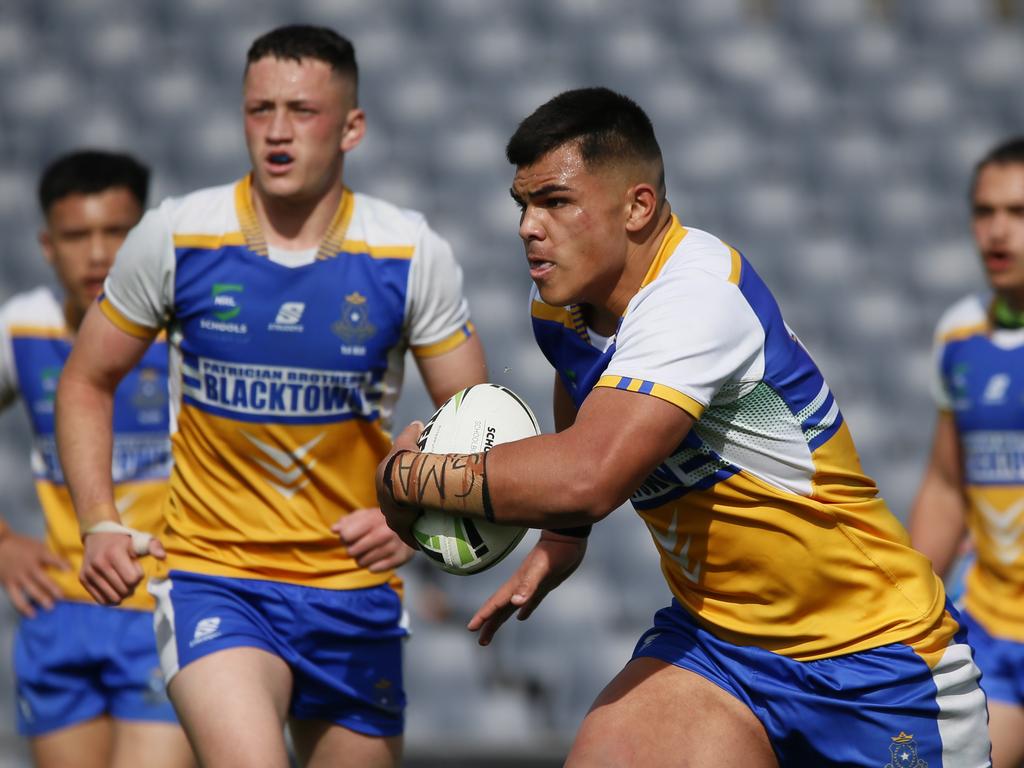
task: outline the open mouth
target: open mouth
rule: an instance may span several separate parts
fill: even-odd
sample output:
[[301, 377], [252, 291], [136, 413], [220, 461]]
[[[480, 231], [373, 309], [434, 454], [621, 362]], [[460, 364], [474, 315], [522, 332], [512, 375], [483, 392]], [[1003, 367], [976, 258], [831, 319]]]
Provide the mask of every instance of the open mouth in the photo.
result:
[[538, 279], [544, 276], [554, 268], [554, 263], [540, 258], [528, 258], [529, 272], [532, 279]]
[[274, 152], [266, 155], [266, 162], [271, 171], [284, 171], [291, 167], [294, 161], [293, 156], [287, 152]]
[[1007, 270], [1011, 267], [1013, 262], [1010, 253], [1006, 251], [989, 250], [984, 253], [984, 262], [987, 270], [993, 272], [999, 272]]

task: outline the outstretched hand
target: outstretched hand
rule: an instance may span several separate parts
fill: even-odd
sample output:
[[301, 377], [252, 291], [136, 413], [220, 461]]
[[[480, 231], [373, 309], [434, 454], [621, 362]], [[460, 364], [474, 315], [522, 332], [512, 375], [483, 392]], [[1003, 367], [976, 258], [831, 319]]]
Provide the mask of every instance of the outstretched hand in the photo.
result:
[[414, 550], [405, 544], [388, 526], [380, 508], [365, 508], [356, 510], [344, 516], [331, 526], [331, 530], [338, 534], [349, 555], [355, 559], [358, 565], [374, 573], [394, 569], [408, 561], [414, 555]]
[[519, 620], [527, 619], [547, 595], [574, 572], [585, 555], [587, 540], [583, 538], [571, 537], [549, 531], [544, 531], [534, 548], [530, 551], [517, 570], [484, 604], [469, 621], [467, 628], [471, 631], [479, 631], [478, 644], [487, 646], [502, 624], [517, 610]]
[[49, 611], [62, 596], [61, 590], [47, 572], [50, 567], [67, 571], [70, 566], [47, 547], [44, 542], [9, 531], [0, 542], [0, 581], [14, 606], [24, 617], [33, 618], [36, 614], [36, 605]]
[[376, 477], [376, 486], [379, 506], [388, 526], [410, 547], [415, 549], [417, 545], [411, 530], [411, 526], [421, 512], [417, 509], [403, 508], [394, 503], [390, 493], [384, 486], [384, 471], [393, 455], [402, 450], [417, 450], [417, 441], [424, 426], [422, 422], [412, 421], [396, 438], [392, 449], [378, 466]]

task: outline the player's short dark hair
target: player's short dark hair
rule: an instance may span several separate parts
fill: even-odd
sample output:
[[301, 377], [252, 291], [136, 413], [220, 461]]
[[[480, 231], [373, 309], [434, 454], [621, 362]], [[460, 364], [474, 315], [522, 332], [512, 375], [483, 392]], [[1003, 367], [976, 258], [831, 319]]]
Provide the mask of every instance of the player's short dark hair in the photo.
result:
[[325, 62], [337, 73], [352, 80], [353, 84], [358, 84], [358, 67], [356, 61], [354, 46], [349, 40], [330, 28], [312, 25], [288, 25], [276, 28], [256, 39], [249, 48], [246, 61], [246, 67], [265, 57], [296, 60], [313, 59]]
[[1016, 136], [1003, 141], [988, 151], [974, 167], [969, 190], [972, 198], [977, 185], [978, 178], [982, 170], [989, 165], [1024, 164], [1024, 136]]
[[38, 200], [45, 216], [56, 201], [73, 194], [95, 194], [117, 187], [126, 187], [136, 199], [141, 207], [145, 207], [148, 194], [150, 169], [128, 154], [97, 150], [79, 150], [55, 158], [45, 169], [38, 184]]
[[632, 100], [603, 86], [564, 91], [538, 108], [521, 122], [506, 146], [506, 155], [510, 163], [518, 167], [530, 165], [549, 152], [571, 141], [577, 142], [581, 157], [588, 167], [619, 159], [662, 162], [662, 155], [649, 116]]

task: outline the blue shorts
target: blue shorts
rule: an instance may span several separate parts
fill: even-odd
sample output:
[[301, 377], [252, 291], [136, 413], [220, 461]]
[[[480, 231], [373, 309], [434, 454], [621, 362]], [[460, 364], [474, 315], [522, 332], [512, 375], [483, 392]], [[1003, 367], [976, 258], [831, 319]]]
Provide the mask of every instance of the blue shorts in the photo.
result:
[[990, 700], [1006, 703], [1019, 707], [1024, 705], [1024, 643], [992, 636], [983, 626], [967, 612], [962, 611], [962, 623], [968, 628], [971, 645], [974, 647], [977, 663], [982, 672], [982, 686]]
[[261, 580], [218, 577], [173, 570], [166, 579], [153, 579], [148, 589], [157, 599], [156, 628], [161, 664], [169, 683], [178, 670], [208, 654], [235, 647], [260, 648], [288, 663], [294, 678], [289, 713], [294, 718], [332, 722], [357, 732], [375, 736], [394, 736], [403, 732], [405, 700], [402, 677], [402, 641], [407, 633], [402, 624], [402, 606], [398, 594], [388, 585], [352, 590], [329, 590]]
[[16, 683], [18, 733], [27, 737], [36, 737], [105, 715], [123, 720], [167, 722], [178, 722], [167, 696], [157, 654], [152, 613], [142, 610], [120, 609], [62, 600], [51, 610], [39, 609], [35, 618], [23, 618], [15, 634], [14, 647], [14, 671]]
[[903, 768], [989, 766], [985, 697], [978, 683], [979, 674], [962, 630], [933, 670], [908, 646], [893, 644], [861, 652], [804, 663], [755, 647], [741, 647], [723, 641], [706, 631], [674, 600], [672, 605], [656, 613], [654, 624], [639, 640], [632, 658], [652, 657], [693, 672], [714, 683], [744, 703], [762, 723], [781, 766], [859, 766]]

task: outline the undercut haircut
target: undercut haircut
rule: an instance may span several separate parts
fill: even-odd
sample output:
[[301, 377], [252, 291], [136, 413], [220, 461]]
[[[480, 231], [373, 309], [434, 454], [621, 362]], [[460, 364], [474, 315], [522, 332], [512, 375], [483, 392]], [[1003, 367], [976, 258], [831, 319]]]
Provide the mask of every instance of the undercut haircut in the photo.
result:
[[978, 179], [982, 170], [989, 165], [1000, 165], [1019, 164], [1024, 166], [1024, 136], [1015, 136], [1004, 141], [992, 148], [974, 167], [969, 189], [972, 202]]
[[246, 61], [246, 69], [255, 62], [266, 57], [300, 62], [304, 59], [314, 59], [328, 64], [334, 72], [350, 80], [356, 88], [358, 84], [358, 68], [353, 44], [349, 40], [328, 27], [309, 25], [289, 25], [276, 28], [256, 39], [249, 48]]
[[74, 194], [92, 195], [113, 188], [126, 187], [144, 209], [148, 194], [150, 169], [128, 154], [97, 150], [80, 150], [55, 158], [45, 169], [40, 179], [37, 192], [40, 206], [44, 215], [48, 214], [51, 208], [57, 201]]
[[[603, 86], [566, 91], [556, 96], [538, 108], [521, 122], [505, 148], [508, 162], [518, 167], [531, 165], [543, 156], [569, 142], [576, 142], [581, 157], [589, 169], [613, 161], [637, 161], [654, 164], [663, 169], [662, 155], [649, 116], [632, 100]], [[663, 170], [659, 181], [663, 187]]]

